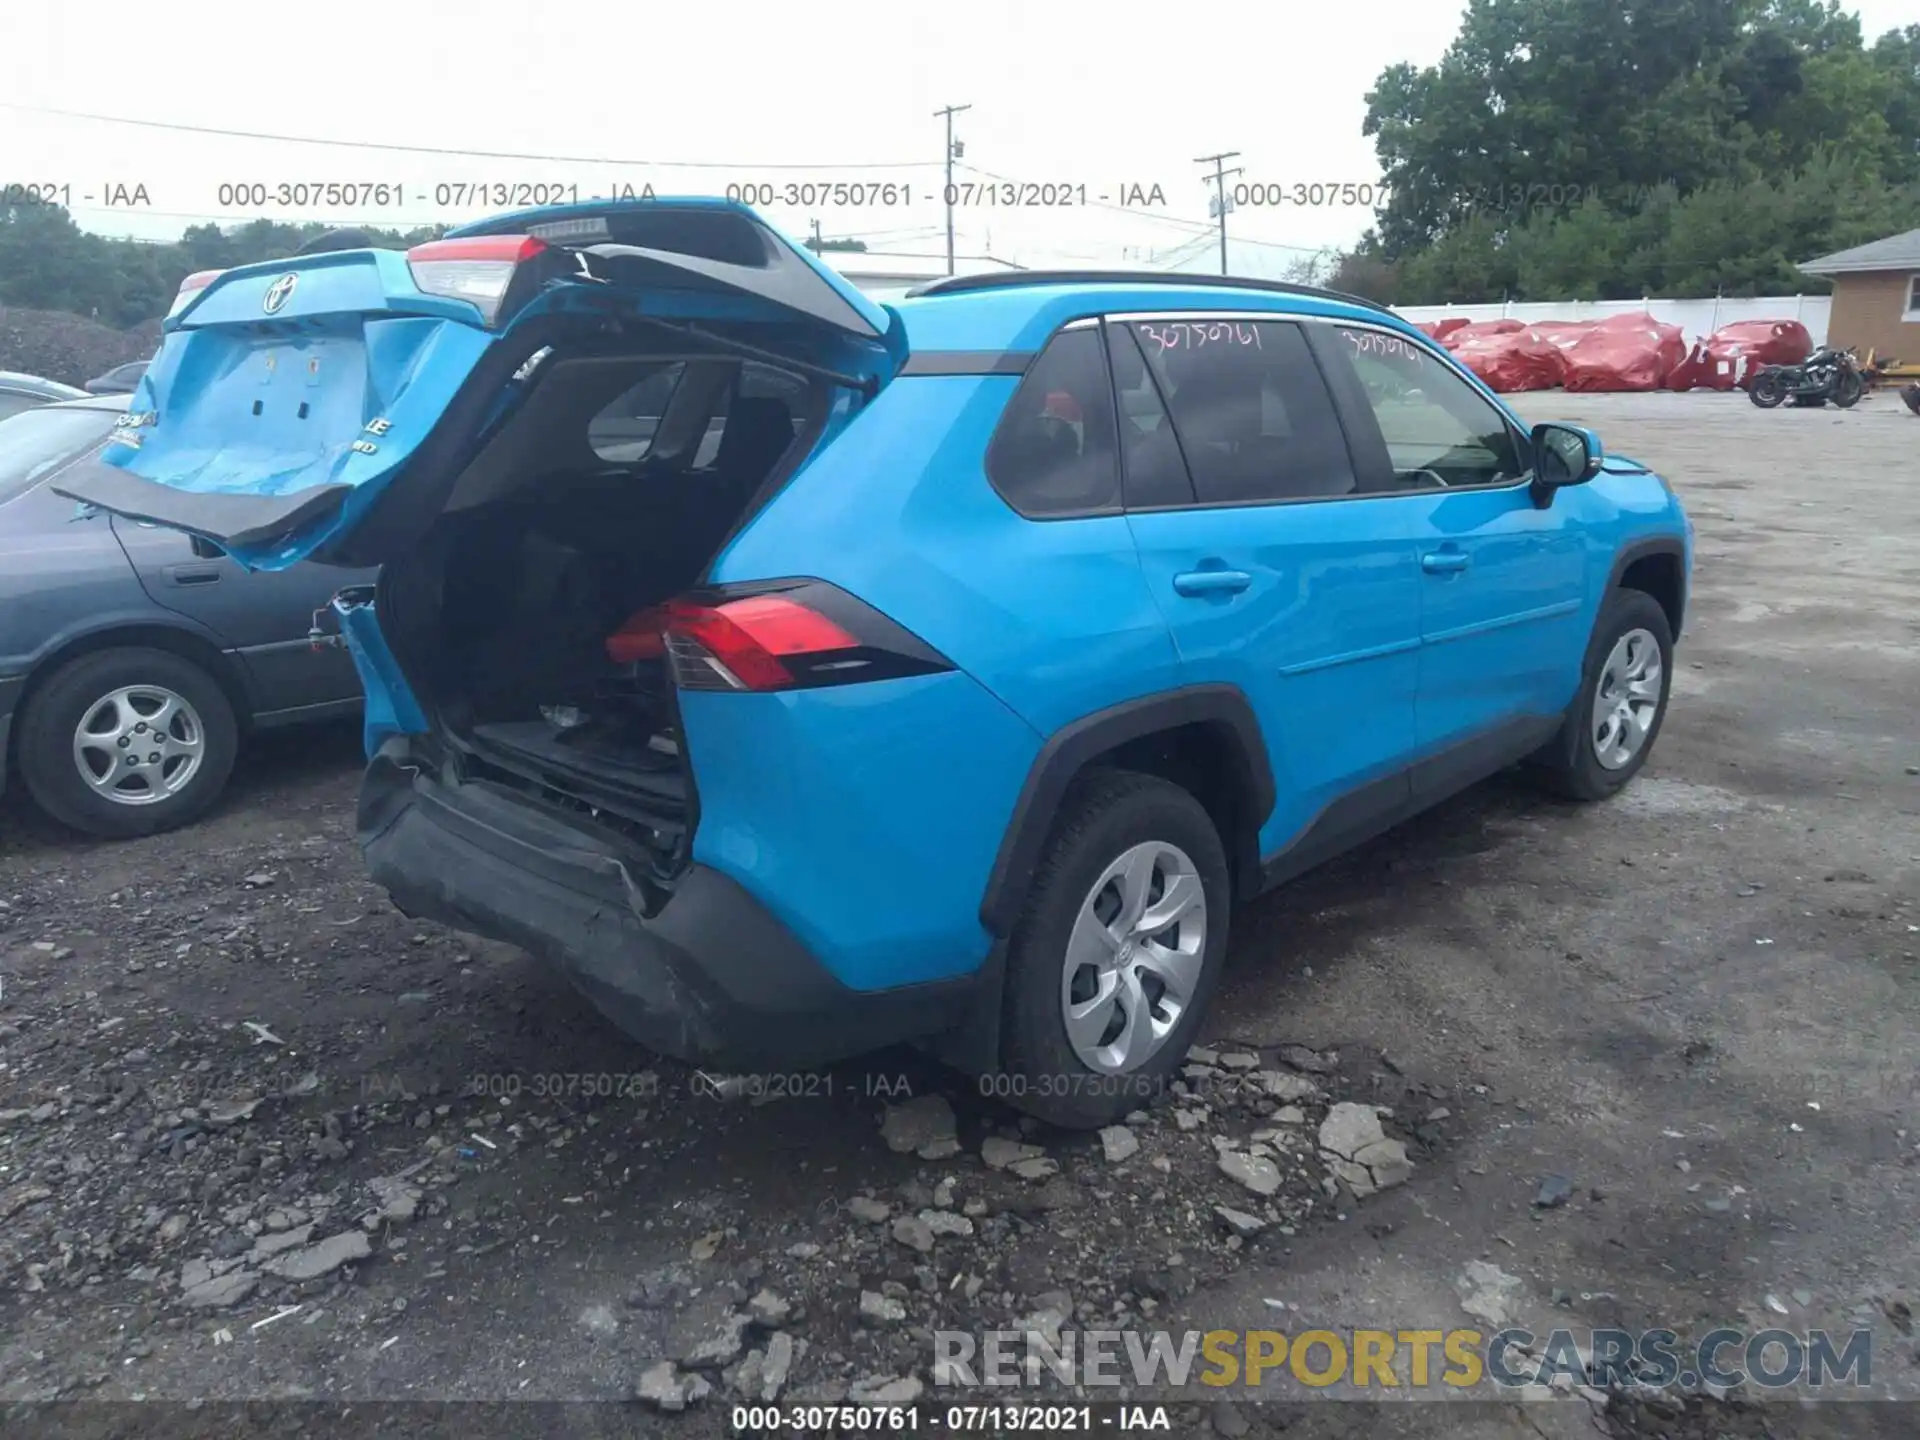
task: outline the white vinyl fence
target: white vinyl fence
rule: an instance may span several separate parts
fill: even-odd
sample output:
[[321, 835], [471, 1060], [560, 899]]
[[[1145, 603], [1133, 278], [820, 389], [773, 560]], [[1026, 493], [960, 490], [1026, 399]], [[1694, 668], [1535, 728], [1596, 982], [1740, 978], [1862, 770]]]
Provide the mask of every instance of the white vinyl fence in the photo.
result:
[[1741, 320], [1797, 320], [1809, 330], [1815, 347], [1825, 344], [1831, 300], [1829, 296], [1797, 296], [1684, 300], [1653, 299], [1634, 301], [1513, 302], [1486, 304], [1406, 306], [1395, 307], [1397, 313], [1416, 323], [1458, 316], [1477, 321], [1507, 318], [1528, 321], [1603, 319], [1616, 314], [1650, 312], [1656, 320], [1680, 326], [1690, 344], [1724, 325]]

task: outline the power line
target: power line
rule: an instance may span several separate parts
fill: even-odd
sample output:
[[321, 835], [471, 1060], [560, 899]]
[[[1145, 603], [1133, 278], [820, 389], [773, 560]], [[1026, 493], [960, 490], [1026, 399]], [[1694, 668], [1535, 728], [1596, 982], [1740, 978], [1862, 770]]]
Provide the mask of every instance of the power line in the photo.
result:
[[921, 161], [824, 163], [784, 163], [646, 160], [600, 156], [538, 154], [288, 135], [238, 130], [1, 102], [0, 109], [159, 130], [286, 143], [473, 158], [619, 166], [752, 171], [823, 171], [926, 168], [931, 162]]

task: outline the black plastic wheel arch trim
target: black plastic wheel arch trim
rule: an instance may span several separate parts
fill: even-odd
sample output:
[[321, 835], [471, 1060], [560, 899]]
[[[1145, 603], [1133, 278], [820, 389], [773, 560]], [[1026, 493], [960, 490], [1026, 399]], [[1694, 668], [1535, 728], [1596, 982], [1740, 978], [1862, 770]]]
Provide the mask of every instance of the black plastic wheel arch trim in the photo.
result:
[[1678, 641], [1686, 612], [1689, 598], [1689, 578], [1686, 572], [1684, 543], [1678, 536], [1662, 535], [1629, 542], [1615, 555], [1603, 596], [1619, 588], [1627, 570], [1637, 561], [1654, 556], [1672, 556], [1679, 565], [1678, 613], [1673, 617], [1672, 638]]
[[1238, 876], [1258, 874], [1257, 836], [1276, 800], [1275, 784], [1262, 732], [1249, 700], [1236, 686], [1206, 683], [1129, 700], [1066, 725], [1049, 738], [1034, 761], [1018, 797], [991, 871], [979, 913], [983, 926], [998, 938], [1009, 934], [1026, 899], [1027, 883], [1039, 862], [1064, 796], [1075, 777], [1096, 757], [1120, 745], [1196, 723], [1223, 727], [1232, 738], [1227, 750], [1241, 787], [1251, 801], [1243, 835], [1221, 837]]

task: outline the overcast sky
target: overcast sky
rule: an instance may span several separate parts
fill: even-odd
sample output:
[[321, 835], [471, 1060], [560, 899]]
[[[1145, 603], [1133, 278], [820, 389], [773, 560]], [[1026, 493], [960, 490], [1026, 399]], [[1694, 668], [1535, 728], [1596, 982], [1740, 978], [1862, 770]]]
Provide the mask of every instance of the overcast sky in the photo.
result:
[[[799, 235], [817, 218], [827, 235], [861, 235], [874, 250], [935, 251], [944, 247], [939, 106], [971, 104], [955, 123], [966, 152], [955, 179], [978, 186], [996, 176], [1068, 188], [1095, 204], [1060, 208], [963, 205], [956, 217], [960, 249], [1024, 261], [1147, 259], [1209, 235], [1208, 191], [1194, 156], [1238, 149], [1239, 184], [1367, 184], [1378, 179], [1371, 143], [1360, 135], [1367, 89], [1387, 64], [1438, 60], [1462, 12], [1447, 0], [1355, 0], [1332, 4], [1205, 0], [1132, 6], [1069, 0], [933, 5], [846, 0], [821, 4], [376, 4], [353, 0], [287, 7], [213, 0], [187, 8], [93, 0], [84, 5], [10, 4], [5, 26], [7, 88], [0, 96], [0, 182], [68, 185], [77, 220], [99, 232], [173, 239], [188, 222], [269, 216], [412, 225], [501, 209], [485, 196], [450, 205], [463, 184], [573, 186], [581, 198], [650, 183], [658, 194], [722, 192], [728, 184], [776, 186], [768, 218]], [[1352, 242], [1371, 218], [1364, 205], [1244, 205], [1228, 221], [1234, 236], [1309, 249]], [[574, 158], [540, 161], [243, 139], [50, 115], [47, 109], [269, 135]], [[280, 205], [281, 183], [394, 185], [400, 203]], [[906, 185], [859, 206], [786, 205], [786, 185]], [[1916, 0], [1863, 0], [1857, 7], [1869, 36], [1916, 18]], [[223, 183], [267, 186], [266, 209], [221, 196]], [[114, 185], [146, 189], [144, 210], [107, 206]], [[1122, 205], [1140, 186], [1153, 215]]]

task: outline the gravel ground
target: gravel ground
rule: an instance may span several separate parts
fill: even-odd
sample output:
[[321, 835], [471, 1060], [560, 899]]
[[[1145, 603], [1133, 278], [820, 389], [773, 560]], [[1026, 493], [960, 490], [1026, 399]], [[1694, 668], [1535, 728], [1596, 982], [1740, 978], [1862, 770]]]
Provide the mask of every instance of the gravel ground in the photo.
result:
[[[1540, 1333], [1558, 1326], [1874, 1328], [1873, 1393], [1910, 1400], [1920, 1377], [1906, 1309], [1916, 1256], [1912, 1112], [1920, 931], [1919, 424], [1885, 396], [1852, 412], [1755, 412], [1737, 396], [1528, 396], [1533, 416], [1580, 419], [1676, 479], [1700, 527], [1697, 587], [1668, 726], [1649, 770], [1614, 804], [1573, 809], [1496, 780], [1245, 912], [1209, 1040], [1179, 1097], [1103, 1137], [1046, 1132], [912, 1053], [883, 1053], [818, 1075], [764, 1078], [747, 1094], [635, 1049], [520, 953], [404, 919], [366, 882], [351, 840], [357, 737], [347, 729], [271, 737], [250, 755], [220, 811], [189, 832], [111, 846], [74, 842], [9, 797], [0, 833], [0, 1400], [616, 1400], [635, 1416], [687, 1399], [676, 1433], [715, 1434], [739, 1394], [802, 1400], [911, 1394], [929, 1379], [933, 1329], [1167, 1325], [1176, 1329], [1463, 1326], [1467, 1266], [1497, 1266], [1510, 1315]], [[1208, 1400], [1173, 1411], [1184, 1433], [1745, 1435], [1912, 1433], [1889, 1407], [1565, 1399], [1526, 1407], [1338, 1404], [1277, 1391], [1236, 1414]], [[1321, 1144], [1386, 1109], [1362, 1170]], [[1564, 1202], [1535, 1205], [1549, 1176], [1566, 1178]]]

